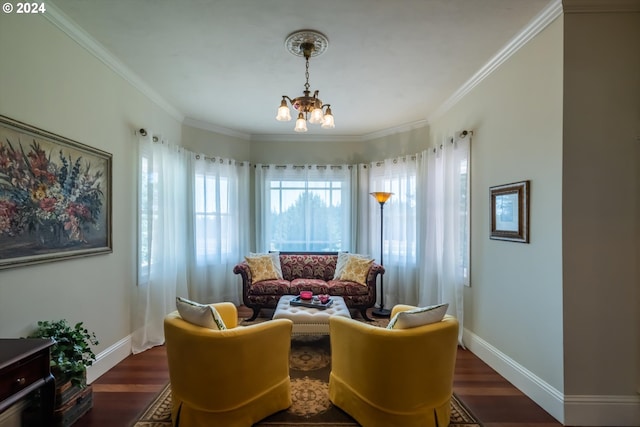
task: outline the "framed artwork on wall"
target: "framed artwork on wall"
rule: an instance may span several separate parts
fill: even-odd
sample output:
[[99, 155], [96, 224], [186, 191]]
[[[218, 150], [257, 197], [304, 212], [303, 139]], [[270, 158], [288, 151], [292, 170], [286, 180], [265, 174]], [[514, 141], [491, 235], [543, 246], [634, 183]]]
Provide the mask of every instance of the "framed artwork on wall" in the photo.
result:
[[112, 154], [0, 115], [0, 269], [112, 252], [111, 203]]
[[525, 243], [529, 243], [529, 191], [530, 181], [525, 181], [490, 187], [490, 214], [491, 218], [490, 231], [490, 239], [511, 241]]

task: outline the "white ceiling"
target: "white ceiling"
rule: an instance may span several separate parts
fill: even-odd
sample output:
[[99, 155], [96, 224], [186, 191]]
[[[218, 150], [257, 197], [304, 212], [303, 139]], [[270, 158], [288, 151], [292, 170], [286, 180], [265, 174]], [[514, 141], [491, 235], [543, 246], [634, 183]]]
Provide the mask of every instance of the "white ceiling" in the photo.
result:
[[240, 133], [249, 137], [293, 134], [293, 121], [286, 123], [275, 121], [275, 115], [283, 94], [292, 97], [303, 95], [305, 59], [291, 54], [284, 48], [284, 39], [292, 32], [302, 29], [312, 29], [322, 32], [330, 41], [325, 54], [310, 59], [310, 90], [319, 90], [321, 99], [332, 106], [336, 127], [329, 131], [310, 124], [308, 134], [360, 137], [424, 121], [495, 55], [548, 4], [550, 0], [325, 0], [321, 1], [287, 0], [52, 0], [59, 10], [105, 48], [191, 123]]

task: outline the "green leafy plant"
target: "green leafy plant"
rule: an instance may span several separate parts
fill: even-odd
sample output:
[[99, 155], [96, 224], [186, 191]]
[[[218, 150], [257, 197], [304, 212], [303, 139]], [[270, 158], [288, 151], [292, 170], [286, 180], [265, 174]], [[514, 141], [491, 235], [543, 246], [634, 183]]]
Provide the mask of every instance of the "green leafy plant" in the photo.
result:
[[99, 344], [94, 332], [90, 332], [83, 326], [83, 322], [76, 323], [74, 327], [70, 326], [65, 319], [57, 321], [38, 321], [36, 330], [28, 338], [53, 338], [55, 343], [51, 348], [51, 366], [52, 372], [58, 383], [63, 383], [70, 380], [73, 385], [85, 387], [86, 367], [92, 365], [96, 357], [90, 346]]

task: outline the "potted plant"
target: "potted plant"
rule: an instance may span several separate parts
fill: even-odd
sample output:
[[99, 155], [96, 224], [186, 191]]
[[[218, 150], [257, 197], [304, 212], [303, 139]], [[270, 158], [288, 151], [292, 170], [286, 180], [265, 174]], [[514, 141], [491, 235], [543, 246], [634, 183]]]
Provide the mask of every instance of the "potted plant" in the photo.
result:
[[[55, 342], [50, 348], [51, 359], [50, 364], [56, 387], [53, 420], [53, 427], [67, 427], [73, 424], [93, 406], [92, 386], [86, 384], [86, 368], [92, 365], [96, 357], [90, 346], [99, 344], [95, 334], [84, 327], [82, 322], [76, 323], [73, 327], [64, 319], [56, 321], [38, 321], [36, 330], [28, 338], [52, 338]], [[25, 425], [30, 425], [28, 420]]]
[[56, 342], [51, 348], [51, 367], [52, 373], [56, 379], [56, 384], [61, 384], [70, 381], [72, 385], [83, 388], [86, 384], [86, 367], [91, 366], [96, 358], [90, 346], [99, 344], [95, 334], [83, 327], [83, 322], [76, 323], [74, 327], [70, 326], [65, 319], [55, 321], [38, 321], [36, 329], [28, 338], [52, 338]]

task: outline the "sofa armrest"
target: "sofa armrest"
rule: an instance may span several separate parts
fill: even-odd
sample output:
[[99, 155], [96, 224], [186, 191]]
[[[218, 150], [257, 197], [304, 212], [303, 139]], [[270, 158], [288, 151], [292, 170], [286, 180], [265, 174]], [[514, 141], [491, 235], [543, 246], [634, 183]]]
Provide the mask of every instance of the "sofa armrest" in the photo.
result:
[[239, 263], [234, 267], [233, 272], [240, 275], [242, 279], [243, 283], [243, 288], [248, 288], [252, 282], [252, 278], [251, 271], [248, 264], [244, 261]]
[[384, 267], [382, 265], [375, 263], [373, 263], [370, 268], [368, 273], [366, 282], [367, 286], [371, 286], [375, 289], [376, 288], [377, 280], [378, 275], [383, 275], [385, 271]]

